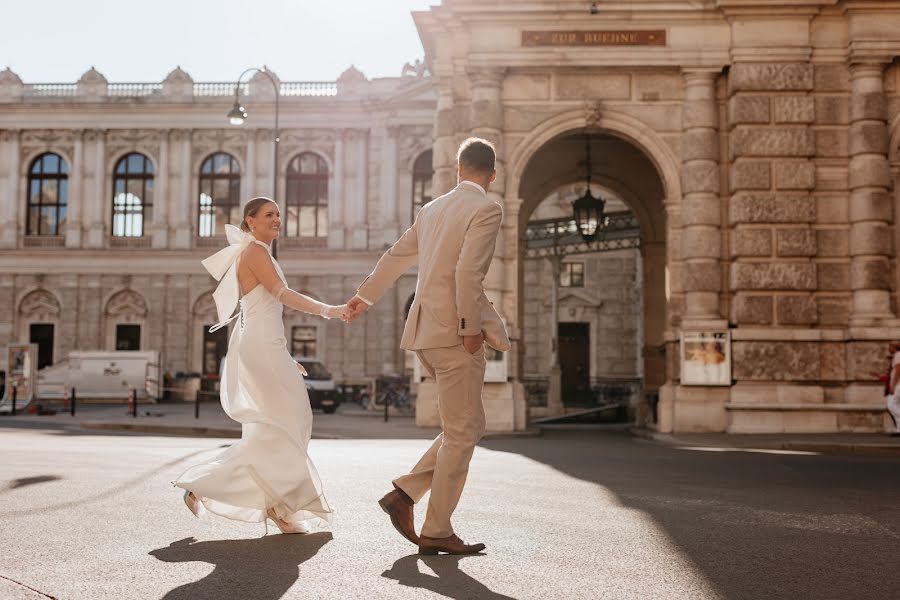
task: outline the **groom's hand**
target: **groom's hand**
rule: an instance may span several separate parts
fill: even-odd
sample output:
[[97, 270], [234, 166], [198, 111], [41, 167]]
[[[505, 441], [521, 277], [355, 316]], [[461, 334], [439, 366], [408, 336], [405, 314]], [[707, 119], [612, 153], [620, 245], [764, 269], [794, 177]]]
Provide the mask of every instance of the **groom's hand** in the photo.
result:
[[463, 336], [463, 344], [465, 348], [470, 354], [475, 354], [483, 345], [484, 341], [484, 337], [483, 332], [476, 335], [470, 336]]
[[347, 307], [349, 315], [347, 321], [347, 322], [351, 322], [363, 313], [369, 308], [369, 305], [358, 296], [355, 296], [347, 302]]

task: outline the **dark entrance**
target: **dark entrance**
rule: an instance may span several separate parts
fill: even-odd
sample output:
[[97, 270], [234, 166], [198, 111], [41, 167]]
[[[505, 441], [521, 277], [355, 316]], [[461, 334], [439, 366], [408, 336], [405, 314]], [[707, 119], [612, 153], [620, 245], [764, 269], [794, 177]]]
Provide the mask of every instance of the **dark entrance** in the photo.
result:
[[141, 325], [121, 324], [116, 326], [116, 350], [140, 350]]
[[38, 345], [38, 361], [37, 368], [42, 369], [53, 364], [54, 324], [46, 324], [36, 323], [30, 325], [30, 342]]
[[565, 405], [583, 406], [593, 404], [593, 395], [590, 388], [590, 323], [558, 323], [559, 361], [561, 371], [562, 398]]
[[221, 362], [227, 352], [228, 338], [228, 327], [223, 327], [210, 334], [209, 329], [212, 325], [205, 325], [204, 330], [203, 353], [203, 374], [204, 378], [211, 377], [217, 378], [220, 374], [220, 368]]

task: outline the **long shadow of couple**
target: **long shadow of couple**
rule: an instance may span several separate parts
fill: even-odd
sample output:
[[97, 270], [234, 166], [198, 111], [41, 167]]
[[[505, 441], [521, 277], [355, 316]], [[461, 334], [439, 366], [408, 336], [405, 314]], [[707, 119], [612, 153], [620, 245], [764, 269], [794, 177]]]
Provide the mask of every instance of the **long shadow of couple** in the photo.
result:
[[[299, 578], [300, 565], [311, 558], [327, 543], [333, 539], [332, 533], [324, 532], [300, 536], [276, 535], [253, 539], [198, 542], [191, 537], [174, 542], [167, 547], [151, 551], [150, 555], [164, 562], [205, 562], [214, 565], [213, 571], [202, 579], [171, 589], [162, 600], [195, 600], [199, 598], [276, 600], [283, 597]], [[493, 600], [514, 600], [507, 596], [493, 592], [483, 584], [459, 569], [462, 556], [422, 556], [415, 554], [398, 559], [382, 576], [396, 581], [402, 586], [426, 589], [450, 598], [458, 599], [475, 598]], [[436, 575], [419, 571], [419, 559]]]
[[221, 540], [198, 542], [191, 537], [174, 542], [167, 547], [154, 550], [148, 553], [163, 562], [204, 562], [213, 564], [215, 568], [210, 574], [200, 580], [183, 585], [171, 590], [164, 596], [164, 600], [195, 600], [199, 598], [215, 598], [223, 600], [252, 598], [265, 600], [281, 598], [299, 578], [299, 566], [313, 556], [334, 537], [328, 531], [301, 536], [287, 535], [272, 535], [254, 539], [232, 540]]
[[[509, 596], [494, 592], [482, 583], [464, 572], [460, 568], [460, 561], [468, 557], [447, 555], [429, 556], [414, 554], [398, 559], [390, 569], [382, 573], [383, 577], [395, 580], [402, 586], [426, 589], [450, 598], [459, 599], [516, 600]], [[420, 572], [418, 564], [420, 559], [435, 575]]]

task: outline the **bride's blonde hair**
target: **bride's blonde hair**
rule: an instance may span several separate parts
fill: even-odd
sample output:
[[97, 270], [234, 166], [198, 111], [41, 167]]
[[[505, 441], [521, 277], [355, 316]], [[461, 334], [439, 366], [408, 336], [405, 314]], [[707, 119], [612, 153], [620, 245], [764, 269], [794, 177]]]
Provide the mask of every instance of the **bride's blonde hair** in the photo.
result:
[[244, 207], [243, 218], [240, 224], [240, 229], [245, 232], [250, 232], [250, 228], [247, 222], [247, 217], [255, 217], [261, 207], [267, 203], [274, 203], [273, 199], [266, 197], [255, 197], [247, 202]]

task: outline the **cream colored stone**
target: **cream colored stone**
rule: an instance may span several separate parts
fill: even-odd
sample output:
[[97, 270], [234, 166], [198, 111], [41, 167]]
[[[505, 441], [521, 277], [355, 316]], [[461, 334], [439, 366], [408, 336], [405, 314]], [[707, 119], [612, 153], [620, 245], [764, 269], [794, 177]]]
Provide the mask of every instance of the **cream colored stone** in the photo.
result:
[[776, 235], [776, 255], [784, 257], [792, 257], [815, 256], [817, 252], [815, 232], [808, 228], [780, 228], [775, 231]]
[[815, 164], [809, 161], [774, 161], [774, 171], [775, 187], [780, 190], [811, 190], [815, 188], [816, 180], [816, 171]]
[[816, 235], [816, 248], [819, 257], [845, 257], [849, 256], [849, 234], [848, 229], [819, 229], [815, 231]]
[[730, 199], [729, 219], [732, 224], [745, 223], [810, 223], [815, 221], [815, 202], [809, 195], [803, 194], [781, 193], [737, 193]]
[[784, 425], [784, 413], [777, 411], [749, 410], [728, 410], [728, 417], [727, 432], [736, 434], [757, 433], [779, 433], [783, 431]]
[[774, 116], [775, 122], [788, 124], [797, 123], [813, 123], [815, 116], [815, 105], [813, 96], [776, 96], [773, 98]]
[[766, 161], [740, 159], [732, 164], [730, 170], [730, 191], [735, 192], [741, 190], [769, 190], [771, 187], [771, 174], [770, 163]]
[[813, 89], [813, 69], [811, 64], [792, 63], [786, 64], [760, 63], [740, 63], [732, 65], [729, 75], [729, 92], [733, 93], [741, 91], [783, 91], [794, 90], [807, 91]]
[[732, 257], [744, 257], [771, 256], [773, 251], [772, 230], [770, 229], [740, 227], [732, 231], [731, 238], [731, 253]]
[[837, 413], [830, 411], [805, 411], [786, 411], [783, 415], [783, 425], [785, 433], [823, 433], [832, 432], [837, 430]]
[[788, 157], [811, 156], [815, 151], [815, 138], [813, 132], [807, 128], [770, 128], [764, 127], [752, 128], [744, 126], [739, 126], [732, 131], [730, 142], [730, 155], [733, 159], [744, 156], [761, 157]]
[[558, 75], [555, 79], [555, 98], [559, 100], [582, 100], [586, 98], [595, 99], [621, 100], [630, 98], [630, 75], [626, 74], [597, 73], [587, 77], [580, 75]]

